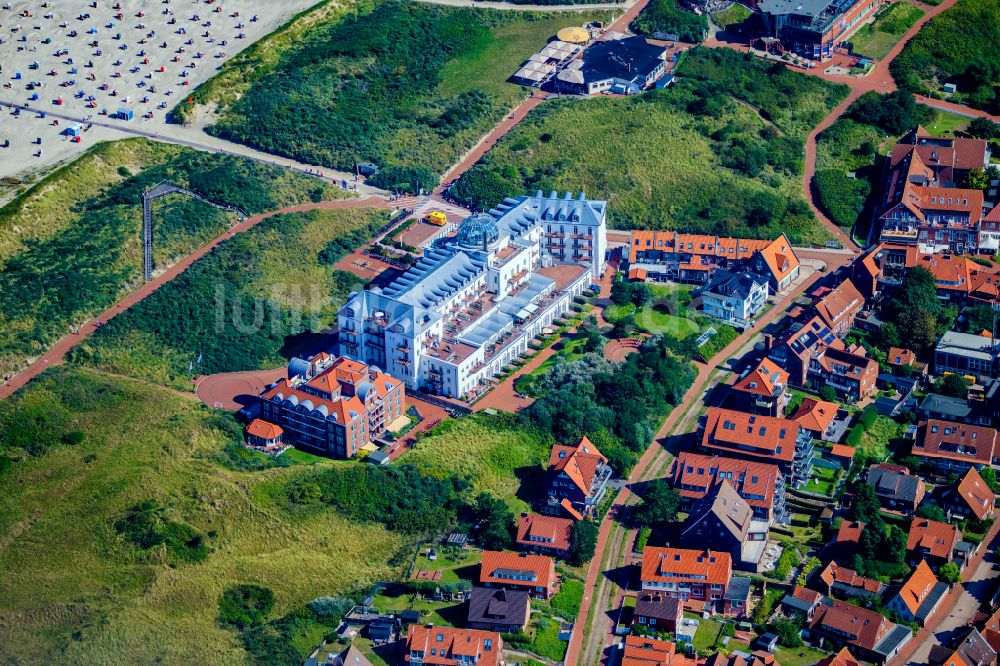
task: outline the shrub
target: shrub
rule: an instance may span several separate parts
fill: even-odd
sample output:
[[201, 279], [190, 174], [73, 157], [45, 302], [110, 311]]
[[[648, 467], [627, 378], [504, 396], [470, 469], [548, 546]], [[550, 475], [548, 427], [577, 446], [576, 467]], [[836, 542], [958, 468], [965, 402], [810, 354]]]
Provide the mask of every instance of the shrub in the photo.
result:
[[899, 135], [914, 129], [917, 125], [928, 122], [933, 116], [933, 111], [923, 105], [917, 104], [912, 93], [906, 90], [900, 90], [884, 95], [873, 92], [866, 92], [848, 108], [846, 115], [861, 123], [877, 126], [892, 135]]
[[253, 584], [242, 584], [227, 588], [220, 597], [218, 602], [219, 610], [218, 620], [223, 625], [228, 625], [240, 628], [249, 627], [262, 624], [274, 607], [275, 599], [273, 592], [268, 588]]
[[135, 505], [128, 510], [125, 515], [114, 523], [115, 530], [124, 537], [126, 541], [141, 550], [146, 551], [162, 546], [174, 561], [194, 563], [203, 561], [208, 555], [208, 549], [203, 535], [191, 526], [165, 518], [163, 509], [150, 499]]
[[682, 41], [699, 43], [708, 28], [706, 17], [683, 10], [679, 7], [676, 0], [652, 0], [635, 19], [630, 26], [635, 33], [652, 36], [656, 33], [667, 33], [676, 34]]
[[939, 568], [939, 576], [942, 581], [952, 584], [957, 583], [961, 581], [961, 572], [958, 567], [954, 562], [946, 562]]
[[871, 192], [871, 185], [867, 180], [860, 178], [850, 178], [842, 170], [834, 169], [819, 170], [814, 174], [813, 186], [815, 187], [820, 208], [838, 225], [847, 228], [852, 227], [858, 220], [865, 207], [866, 201]]
[[323, 596], [310, 601], [307, 606], [314, 614], [321, 621], [333, 624], [339, 623], [340, 619], [353, 607], [354, 603], [351, 599], [344, 597]]

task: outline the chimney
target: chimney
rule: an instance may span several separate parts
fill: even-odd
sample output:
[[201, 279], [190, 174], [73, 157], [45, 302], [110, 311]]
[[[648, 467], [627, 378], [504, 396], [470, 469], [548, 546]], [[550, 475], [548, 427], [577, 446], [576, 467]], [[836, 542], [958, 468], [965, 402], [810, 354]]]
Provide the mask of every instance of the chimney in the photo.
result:
[[773, 334], [764, 334], [764, 350], [766, 354], [771, 351], [773, 347]]

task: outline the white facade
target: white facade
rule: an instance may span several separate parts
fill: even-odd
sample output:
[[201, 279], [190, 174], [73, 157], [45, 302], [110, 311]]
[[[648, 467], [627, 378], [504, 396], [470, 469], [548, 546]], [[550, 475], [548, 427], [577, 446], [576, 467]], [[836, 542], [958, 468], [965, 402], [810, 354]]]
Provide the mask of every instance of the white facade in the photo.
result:
[[704, 313], [737, 327], [746, 328], [752, 325], [752, 321], [762, 312], [766, 305], [769, 292], [768, 280], [751, 274], [733, 275], [730, 279], [714, 279], [701, 293]]
[[374, 288], [353, 294], [338, 314], [341, 353], [377, 366], [405, 382], [408, 388], [456, 398], [462, 397], [526, 351], [530, 341], [570, 308], [574, 298], [605, 270], [606, 236], [606, 202], [552, 193], [545, 197], [540, 191], [535, 196], [510, 198], [491, 212], [474, 215], [463, 221], [455, 238], [443, 246], [426, 248], [422, 260], [383, 290]]

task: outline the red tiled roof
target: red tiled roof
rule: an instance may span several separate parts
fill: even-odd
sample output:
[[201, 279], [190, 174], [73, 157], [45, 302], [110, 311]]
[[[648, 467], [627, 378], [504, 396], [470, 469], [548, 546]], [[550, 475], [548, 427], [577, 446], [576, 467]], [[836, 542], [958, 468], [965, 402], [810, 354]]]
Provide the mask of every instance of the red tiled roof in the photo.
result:
[[832, 290], [815, 305], [816, 310], [820, 317], [832, 328], [838, 328], [848, 319], [857, 315], [864, 307], [865, 299], [850, 279], [845, 279], [842, 283]]
[[[474, 663], [478, 666], [496, 666], [503, 662], [503, 642], [500, 633], [480, 630], [464, 629], [430, 625], [410, 624], [407, 637], [405, 652], [405, 661], [409, 663], [411, 651], [423, 651], [422, 663], [446, 666], [457, 666], [464, 663]], [[437, 654], [431, 653], [432, 648]]]
[[790, 418], [812, 432], [817, 433], [821, 436], [835, 419], [839, 407], [837, 403], [805, 398], [800, 406]]
[[765, 356], [755, 368], [733, 385], [733, 389], [747, 393], [769, 397], [774, 395], [776, 388], [788, 386], [789, 374]]
[[570, 543], [570, 535], [574, 521], [570, 519], [529, 513], [521, 517], [516, 540], [519, 545], [529, 547], [542, 547], [568, 551]]
[[563, 498], [560, 502], [560, 507], [564, 509], [570, 516], [576, 520], [583, 520], [584, 516], [578, 511], [573, 506], [571, 501], [567, 498]]
[[[707, 410], [707, 420], [702, 442], [702, 446], [706, 448], [733, 452], [786, 462], [791, 462], [794, 457], [795, 446], [800, 427], [798, 423], [783, 418], [757, 415], [731, 410], [712, 407]], [[744, 447], [753, 447], [754, 450], [748, 450]]]
[[628, 276], [628, 280], [645, 280], [648, 276], [648, 272], [644, 269], [639, 267], [630, 269]]
[[910, 612], [915, 617], [920, 606], [938, 582], [937, 578], [924, 559], [920, 561], [911, 575], [905, 582], [900, 590], [898, 595]]
[[279, 437], [283, 434], [283, 429], [279, 426], [261, 419], [254, 419], [246, 428], [246, 433], [263, 439], [275, 439]]
[[675, 646], [672, 642], [633, 635], [627, 635], [624, 642], [624, 651], [621, 662], [621, 666], [670, 666], [675, 652]]
[[791, 594], [793, 597], [811, 604], [814, 604], [819, 602], [823, 595], [815, 591], [804, 587], [800, 585], [796, 585]]
[[887, 361], [889, 365], [896, 365], [901, 366], [912, 365], [916, 363], [916, 354], [911, 350], [903, 348], [891, 347], [887, 356]]
[[584, 493], [590, 493], [591, 485], [600, 463], [607, 463], [607, 459], [585, 435], [576, 446], [554, 445], [550, 454], [549, 465], [549, 471], [565, 473]]
[[646, 547], [643, 553], [641, 580], [653, 582], [692, 582], [691, 575], [704, 576], [698, 581], [708, 585], [715, 584], [728, 585], [732, 572], [732, 561], [729, 553], [705, 550], [651, 547]]
[[[480, 582], [485, 584], [490, 583], [496, 585], [512, 585], [526, 587], [536, 587], [550, 589], [555, 581], [555, 571], [553, 559], [547, 556], [523, 553], [516, 553], [501, 551], [484, 551], [481, 565]], [[517, 572], [534, 577], [529, 580], [524, 580], [496, 575], [502, 571]]]
[[840, 525], [836, 536], [835, 543], [858, 543], [865, 524], [861, 522], [844, 520]]
[[831, 586], [837, 583], [854, 588], [862, 589], [867, 592], [872, 593], [879, 593], [883, 588], [883, 584], [879, 581], [861, 576], [851, 569], [839, 566], [835, 561], [831, 561], [820, 574], [819, 577], [826, 585]]
[[997, 436], [997, 431], [991, 428], [931, 419], [920, 426], [918, 435], [913, 447], [914, 455], [949, 459], [970, 464], [991, 464], [995, 451]]
[[733, 458], [684, 452], [679, 454], [672, 468], [672, 484], [684, 498], [695, 500], [705, 497], [714, 484], [722, 480], [724, 476], [750, 506], [768, 509], [773, 505], [776, 484], [781, 475], [780, 469], [776, 465]]
[[853, 446], [842, 444], [834, 444], [831, 449], [831, 454], [836, 457], [852, 459], [856, 450]]
[[970, 467], [957, 486], [957, 494], [964, 499], [977, 518], [981, 520], [991, 513], [995, 502], [995, 495], [983, 479], [975, 467]]
[[332, 401], [313, 395], [292, 387], [286, 379], [282, 379], [273, 387], [261, 395], [263, 399], [273, 401], [281, 399], [286, 400], [293, 397], [297, 400], [297, 404], [302, 405], [307, 402], [311, 404], [313, 409], [325, 407], [329, 415], [335, 416], [337, 422], [345, 425], [365, 412], [366, 408], [357, 397], [342, 398]]
[[779, 237], [760, 250], [761, 255], [774, 277], [779, 281], [785, 278], [799, 266], [799, 262], [786, 236], [782, 233]]
[[853, 657], [846, 647], [842, 647], [839, 652], [818, 662], [815, 666], [862, 666], [862, 663]]
[[918, 548], [925, 550], [928, 555], [941, 558], [949, 558], [956, 545], [961, 538], [961, 533], [957, 526], [923, 518], [915, 518], [912, 522], [908, 532], [907, 550], [912, 551]]
[[847, 643], [871, 651], [878, 643], [895, 625], [879, 613], [838, 600], [833, 600], [830, 606], [820, 604], [809, 627], [815, 630], [829, 630]]

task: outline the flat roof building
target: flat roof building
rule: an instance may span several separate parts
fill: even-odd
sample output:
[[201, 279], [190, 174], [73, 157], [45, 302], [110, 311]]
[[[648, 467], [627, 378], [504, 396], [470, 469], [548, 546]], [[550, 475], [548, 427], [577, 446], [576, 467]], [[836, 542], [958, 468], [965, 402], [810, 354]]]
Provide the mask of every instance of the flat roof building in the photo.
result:
[[772, 37], [780, 40], [784, 48], [801, 56], [815, 60], [827, 60], [832, 57], [834, 49], [842, 44], [871, 16], [884, 4], [883, 0], [762, 0], [756, 4]]
[[596, 42], [588, 48], [580, 59], [574, 60], [556, 75], [556, 87], [560, 91], [591, 95], [601, 93], [635, 94], [649, 87], [665, 73], [667, 48], [648, 43], [641, 35], [623, 38]]

